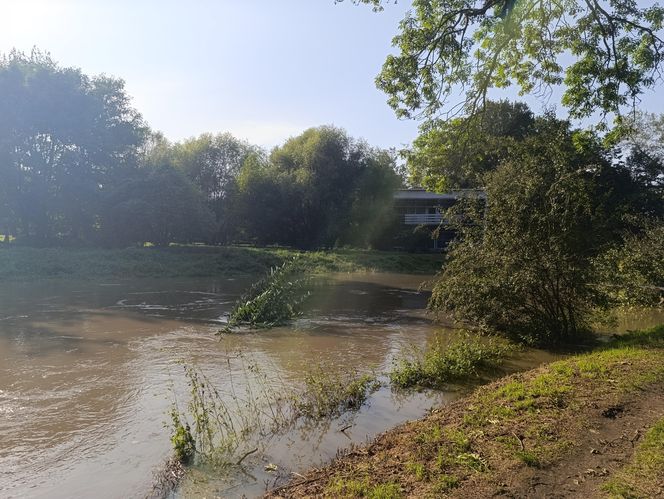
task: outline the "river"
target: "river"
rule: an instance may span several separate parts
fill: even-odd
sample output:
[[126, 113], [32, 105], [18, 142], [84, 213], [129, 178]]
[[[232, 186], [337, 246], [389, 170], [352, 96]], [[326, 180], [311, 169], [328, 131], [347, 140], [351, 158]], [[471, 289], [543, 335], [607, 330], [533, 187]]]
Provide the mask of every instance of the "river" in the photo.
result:
[[[5, 284], [0, 291], [0, 497], [88, 497], [105, 498], [144, 497], [151, 492], [154, 478], [170, 454], [168, 413], [175, 401], [184, 406], [187, 388], [181, 361], [198, 367], [219, 387], [244, 375], [236, 363], [227, 362], [231, 351], [259, 364], [270, 380], [297, 385], [312, 366], [320, 363], [345, 369], [387, 371], [395, 358], [412, 345], [423, 345], [435, 334], [453, 334], [428, 320], [424, 310], [429, 293], [418, 289], [424, 277], [398, 274], [350, 274], [333, 276], [313, 298], [308, 312], [289, 327], [222, 337], [215, 335], [239, 294], [249, 285], [251, 279], [162, 279], [100, 282], [50, 281]], [[219, 477], [197, 468], [172, 496], [256, 496], [278, 478], [332, 459], [339, 448], [363, 441], [401, 422], [422, 416], [430, 407], [454, 399], [464, 392], [463, 386], [443, 393], [416, 393], [403, 397], [384, 387], [374, 393], [362, 409], [307, 432], [292, 431], [278, 435], [261, 447], [263, 452], [249, 457], [242, 468]], [[542, 352], [526, 351], [513, 364], [512, 369], [529, 367], [555, 358]]]

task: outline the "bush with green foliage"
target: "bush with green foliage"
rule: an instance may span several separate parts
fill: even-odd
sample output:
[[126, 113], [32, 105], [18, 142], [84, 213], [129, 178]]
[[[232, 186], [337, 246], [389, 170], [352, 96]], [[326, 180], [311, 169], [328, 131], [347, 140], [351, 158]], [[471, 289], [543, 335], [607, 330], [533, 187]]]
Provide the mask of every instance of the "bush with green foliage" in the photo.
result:
[[241, 297], [229, 316], [228, 327], [245, 324], [255, 327], [272, 327], [286, 323], [300, 313], [302, 306], [310, 294], [311, 278], [305, 274], [306, 266], [296, 257], [284, 263], [280, 266], [272, 268], [268, 274], [253, 284], [245, 294]]
[[634, 228], [629, 218], [641, 209], [643, 187], [636, 182], [624, 166], [616, 164], [594, 136], [588, 133], [572, 131], [568, 123], [546, 116], [537, 120], [535, 133], [513, 146], [506, 157], [484, 176], [486, 203], [472, 200], [457, 204], [452, 219], [457, 221], [460, 238], [452, 244], [432, 297], [431, 306], [460, 320], [486, 330], [500, 332], [521, 341], [533, 344], [554, 344], [574, 341], [590, 329], [594, 310], [609, 306], [609, 296], [597, 286], [599, 277], [592, 260], [609, 249], [622, 243], [622, 234]]

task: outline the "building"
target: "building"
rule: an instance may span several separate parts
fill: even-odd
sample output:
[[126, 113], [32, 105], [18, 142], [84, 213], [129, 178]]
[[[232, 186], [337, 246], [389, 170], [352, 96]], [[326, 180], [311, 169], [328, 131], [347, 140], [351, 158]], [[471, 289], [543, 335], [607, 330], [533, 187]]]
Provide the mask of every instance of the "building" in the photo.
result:
[[440, 194], [427, 191], [421, 188], [403, 189], [394, 192], [394, 207], [399, 215], [401, 224], [405, 229], [409, 229], [413, 239], [413, 245], [407, 245], [408, 249], [433, 250], [443, 249], [455, 235], [453, 230], [447, 229], [444, 217], [445, 210], [453, 205], [461, 198], [474, 197], [485, 198], [484, 192], [475, 190], [461, 190]]

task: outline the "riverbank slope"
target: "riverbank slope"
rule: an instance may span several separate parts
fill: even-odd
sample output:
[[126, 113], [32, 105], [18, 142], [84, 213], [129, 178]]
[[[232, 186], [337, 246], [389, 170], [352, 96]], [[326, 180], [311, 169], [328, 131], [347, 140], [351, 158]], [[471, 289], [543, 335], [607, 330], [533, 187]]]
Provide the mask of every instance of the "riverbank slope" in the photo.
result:
[[360, 497], [383, 498], [418, 497], [656, 497], [664, 492], [664, 325], [648, 331], [629, 334], [596, 351], [553, 363], [528, 372], [512, 375], [478, 389], [471, 396], [432, 412], [427, 418], [408, 423], [387, 432], [365, 447], [351, 449], [327, 467], [312, 470], [304, 476], [270, 493], [268, 497]]

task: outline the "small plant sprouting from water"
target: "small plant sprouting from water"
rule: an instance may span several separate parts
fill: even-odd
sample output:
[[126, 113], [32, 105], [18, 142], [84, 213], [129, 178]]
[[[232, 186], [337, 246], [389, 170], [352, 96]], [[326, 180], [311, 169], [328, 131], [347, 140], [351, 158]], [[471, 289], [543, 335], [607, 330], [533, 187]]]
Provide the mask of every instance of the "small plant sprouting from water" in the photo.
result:
[[196, 449], [196, 443], [190, 427], [188, 423], [183, 423], [180, 413], [174, 406], [171, 410], [171, 420], [172, 430], [171, 441], [174, 451], [176, 459], [183, 463], [189, 463], [194, 457]]
[[254, 283], [240, 299], [230, 314], [227, 329], [239, 325], [244, 324], [256, 327], [272, 327], [286, 323], [301, 313], [301, 308], [311, 293], [310, 289], [311, 279], [305, 275], [306, 271], [305, 265], [296, 257], [277, 267], [272, 268], [266, 276]]
[[483, 373], [495, 369], [503, 363], [515, 346], [504, 340], [495, 338], [484, 340], [469, 336], [465, 338], [457, 340], [447, 344], [437, 339], [427, 350], [415, 350], [410, 359], [402, 359], [389, 374], [391, 384], [398, 388], [420, 387], [425, 388], [439, 388], [446, 383], [478, 377]]

